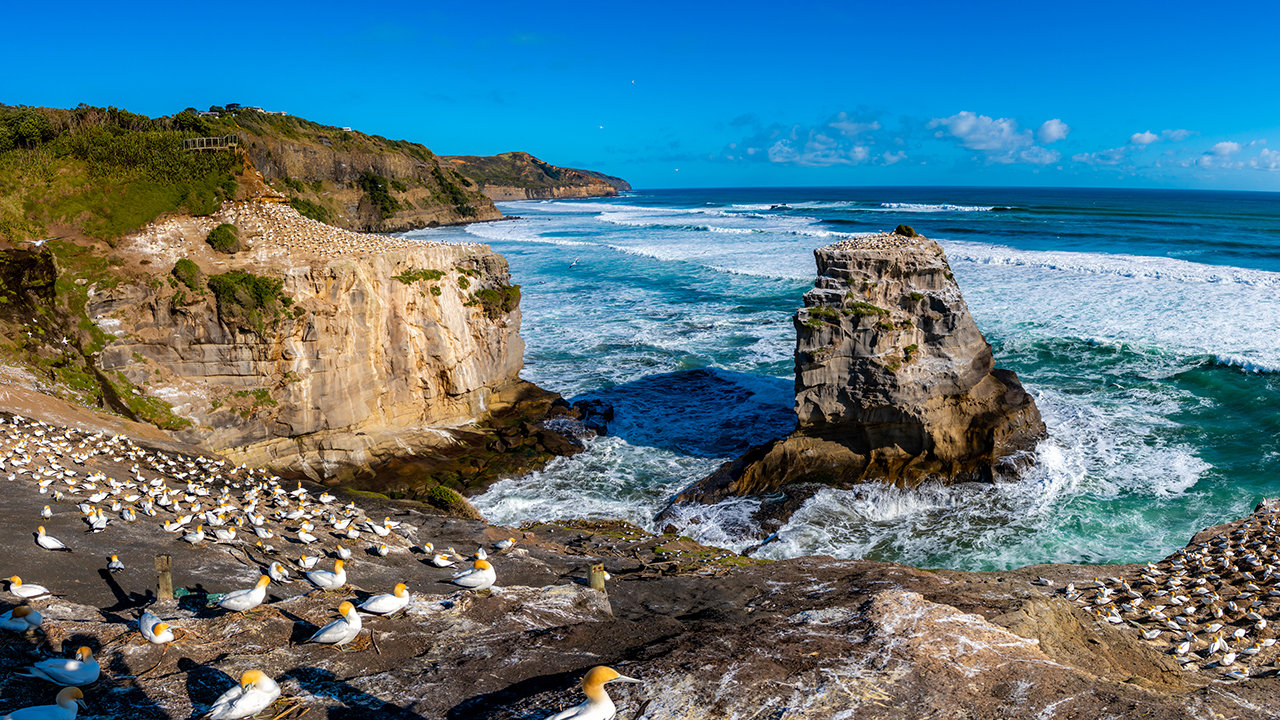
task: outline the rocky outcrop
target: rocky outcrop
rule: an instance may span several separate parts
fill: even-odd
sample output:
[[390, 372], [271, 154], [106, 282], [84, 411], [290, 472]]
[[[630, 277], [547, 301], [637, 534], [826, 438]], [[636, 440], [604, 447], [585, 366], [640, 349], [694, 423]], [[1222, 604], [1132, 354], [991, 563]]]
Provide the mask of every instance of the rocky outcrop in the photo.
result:
[[851, 484], [875, 480], [910, 486], [932, 479], [948, 482], [996, 480], [1015, 476], [1046, 431], [1036, 406], [1013, 372], [995, 368], [992, 353], [967, 308], [940, 246], [928, 238], [886, 234], [844, 241], [815, 251], [819, 276], [794, 318], [797, 333], [795, 390], [798, 427], [793, 435], [756, 448], [684, 492], [679, 499], [713, 502], [729, 495], [760, 494], [794, 483]]
[[444, 156], [440, 160], [479, 185], [481, 191], [495, 202], [546, 199], [607, 197], [631, 190], [631, 186], [625, 180], [594, 171], [557, 167], [524, 152], [512, 152], [491, 156]]
[[[164, 269], [186, 254], [209, 275], [239, 270], [279, 280], [279, 298], [252, 310], [228, 308], [228, 298], [208, 290], [136, 282], [91, 287], [87, 314], [115, 338], [101, 353], [96, 364], [108, 377], [119, 377], [147, 397], [172, 404], [174, 413], [193, 424], [176, 432], [179, 439], [227, 454], [235, 460], [326, 477], [371, 467], [393, 455], [420, 453], [455, 442], [449, 429], [469, 425], [512, 403], [528, 386], [517, 377], [523, 361], [517, 288], [511, 286], [506, 260], [483, 245], [397, 242], [363, 235], [370, 249], [337, 259], [309, 257], [299, 249], [288, 252], [254, 222], [255, 210], [235, 207], [207, 221], [172, 222], [125, 241], [126, 250]], [[232, 256], [215, 256], [196, 241], [201, 229], [187, 224], [235, 222], [252, 249]]]

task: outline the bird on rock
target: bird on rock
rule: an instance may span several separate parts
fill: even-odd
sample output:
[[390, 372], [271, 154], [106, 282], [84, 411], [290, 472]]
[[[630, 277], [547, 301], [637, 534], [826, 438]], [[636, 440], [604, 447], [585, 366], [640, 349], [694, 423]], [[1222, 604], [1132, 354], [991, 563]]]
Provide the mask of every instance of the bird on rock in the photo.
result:
[[42, 615], [27, 605], [21, 605], [0, 615], [0, 628], [14, 633], [25, 633], [39, 629], [42, 622]]
[[122, 562], [118, 559], [117, 555], [112, 555], [108, 564], [108, 570], [113, 573], [117, 573], [123, 571], [125, 568]]
[[217, 698], [208, 712], [209, 720], [238, 720], [256, 715], [271, 705], [279, 696], [281, 691], [277, 683], [261, 671], [256, 669], [247, 671], [241, 676], [239, 684]]
[[449, 582], [468, 589], [481, 590], [491, 587], [496, 579], [496, 574], [491, 564], [486, 560], [476, 560], [472, 569], [455, 574]]
[[552, 716], [546, 720], [610, 720], [616, 716], [616, 707], [603, 686], [609, 682], [618, 681], [638, 683], [643, 681], [621, 675], [611, 667], [597, 666], [588, 671], [581, 681], [582, 690], [588, 699], [581, 704]]
[[270, 576], [262, 575], [254, 588], [237, 590], [227, 594], [216, 603], [221, 607], [240, 612], [245, 612], [261, 605], [266, 595], [266, 589], [271, 580]]
[[163, 622], [147, 609], [139, 619], [139, 631], [149, 643], [163, 645], [167, 653], [168, 645], [176, 639], [171, 626]]
[[19, 597], [26, 599], [31, 599], [52, 594], [45, 586], [34, 584], [24, 584], [19, 576], [13, 576], [9, 578], [10, 583], [9, 592]]
[[80, 647], [74, 658], [68, 659], [59, 658], [42, 661], [26, 668], [19, 675], [44, 679], [54, 683], [66, 686], [78, 686], [91, 684], [97, 680], [100, 674], [99, 664], [88, 647]]
[[352, 603], [345, 601], [338, 607], [338, 612], [342, 617], [327, 624], [314, 634], [307, 642], [329, 644], [340, 646], [350, 642], [358, 635], [362, 628], [360, 617]]
[[346, 584], [346, 573], [343, 566], [343, 559], [335, 560], [334, 571], [318, 570], [307, 572], [306, 576], [309, 581], [318, 588], [326, 590], [335, 590], [340, 588]]
[[43, 526], [38, 526], [36, 541], [39, 546], [47, 550], [71, 552], [71, 549], [66, 547], [60, 540], [47, 535]]
[[289, 584], [292, 582], [289, 576], [289, 573], [282, 563], [277, 561], [272, 563], [268, 568], [268, 576], [272, 581], [283, 584]]
[[407, 591], [407, 586], [403, 583], [398, 583], [391, 594], [383, 594], [372, 596], [359, 606], [359, 609], [369, 613], [385, 615], [397, 612], [406, 607], [411, 597]]
[[0, 720], [73, 720], [77, 717], [78, 706], [84, 706], [82, 691], [76, 687], [65, 687], [57, 694], [54, 705], [34, 706], [16, 710], [4, 715], [0, 715]]

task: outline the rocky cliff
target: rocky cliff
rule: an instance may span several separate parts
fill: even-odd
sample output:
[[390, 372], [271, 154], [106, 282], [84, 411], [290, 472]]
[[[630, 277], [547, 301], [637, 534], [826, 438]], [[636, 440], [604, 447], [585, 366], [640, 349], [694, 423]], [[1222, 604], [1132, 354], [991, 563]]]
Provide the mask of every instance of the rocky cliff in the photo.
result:
[[875, 479], [910, 486], [932, 478], [946, 482], [989, 481], [1014, 476], [1046, 432], [1038, 411], [1013, 372], [995, 368], [992, 353], [966, 306], [939, 244], [925, 237], [885, 234], [848, 240], [815, 250], [818, 278], [794, 318], [797, 333], [795, 386], [798, 427], [793, 435], [754, 449], [680, 495], [682, 500], [715, 501], [726, 496], [764, 493], [792, 483], [852, 484]]
[[451, 167], [480, 186], [481, 192], [494, 201], [509, 201], [539, 199], [580, 198], [616, 196], [620, 192], [630, 191], [631, 187], [625, 180], [594, 171], [579, 170], [554, 166], [524, 152], [510, 152], [492, 156], [451, 156], [440, 158]]

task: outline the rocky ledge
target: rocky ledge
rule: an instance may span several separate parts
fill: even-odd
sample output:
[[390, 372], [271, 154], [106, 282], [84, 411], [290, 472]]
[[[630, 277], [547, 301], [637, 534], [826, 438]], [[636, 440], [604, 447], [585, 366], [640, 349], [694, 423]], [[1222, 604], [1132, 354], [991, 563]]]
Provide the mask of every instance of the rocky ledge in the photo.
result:
[[879, 480], [909, 487], [931, 479], [945, 482], [990, 481], [1013, 478], [1028, 462], [1046, 430], [1034, 402], [1012, 371], [995, 368], [992, 352], [969, 312], [940, 245], [905, 228], [898, 232], [848, 239], [814, 251], [819, 275], [794, 318], [797, 335], [795, 392], [798, 427], [792, 435], [757, 447], [681, 493], [675, 501], [715, 502], [732, 495], [756, 495], [807, 483], [842, 486]]
[[[159, 527], [168, 510], [130, 524], [116, 519], [101, 533], [87, 534], [72, 501], [57, 503], [38, 491], [48, 469], [81, 484], [92, 473], [190, 488], [193, 482], [212, 489], [232, 520], [247, 489], [271, 479], [184, 448], [89, 431], [7, 418], [0, 432], [0, 453], [16, 476], [0, 497], [0, 540], [8, 550], [0, 575], [52, 587], [59, 595], [29, 601], [44, 617], [44, 636], [12, 636], [0, 646], [0, 711], [49, 702], [57, 688], [13, 672], [24, 665], [86, 646], [102, 664], [101, 678], [85, 687], [89, 717], [180, 718], [197, 716], [248, 669], [260, 669], [279, 682], [284, 694], [263, 718], [542, 718], [583, 700], [576, 683], [591, 666], [610, 665], [643, 684], [608, 686], [625, 720], [867, 718], [1271, 718], [1280, 713], [1276, 628], [1249, 616], [1277, 617], [1276, 503], [1264, 503], [1250, 518], [1203, 532], [1183, 551], [1152, 565], [1031, 567], [1004, 572], [970, 573], [820, 557], [771, 562], [746, 558], [671, 535], [654, 535], [620, 523], [570, 523], [513, 529], [435, 516], [423, 505], [339, 492], [330, 512], [376, 523], [386, 515], [401, 523], [385, 537], [351, 540], [317, 516], [311, 545], [298, 540], [300, 518], [285, 517], [303, 499], [287, 486], [262, 503], [275, 552], [241, 539], [192, 547]], [[303, 643], [341, 602], [387, 591], [402, 581], [413, 595], [402, 615], [363, 618], [364, 629], [345, 651]], [[463, 591], [445, 583], [452, 570], [433, 567], [420, 549], [429, 541], [462, 549], [487, 548], [498, 579], [491, 591]], [[1163, 606], [1201, 586], [1238, 606], [1215, 620], [1206, 600], [1179, 622], [1180, 635], [1143, 636]], [[210, 604], [221, 593], [250, 586], [270, 562], [283, 562], [295, 575], [292, 584], [271, 583], [264, 607], [241, 616]], [[298, 579], [302, 552], [331, 567], [340, 542], [353, 551], [345, 589], [320, 594]], [[178, 640], [166, 650], [139, 638], [135, 617], [146, 607], [177, 629]], [[54, 507], [46, 529], [74, 550], [55, 554], [35, 546], [31, 531], [45, 502]], [[153, 557], [171, 555], [176, 601], [157, 600]], [[586, 570], [599, 563], [611, 574], [605, 593], [585, 587]], [[117, 575], [104, 569], [112, 553], [125, 563]], [[210, 473], [235, 476], [225, 494]], [[0, 595], [0, 613], [18, 604], [9, 592]], [[494, 541], [514, 536], [516, 545], [496, 551]], [[328, 500], [307, 486], [312, 502]]]

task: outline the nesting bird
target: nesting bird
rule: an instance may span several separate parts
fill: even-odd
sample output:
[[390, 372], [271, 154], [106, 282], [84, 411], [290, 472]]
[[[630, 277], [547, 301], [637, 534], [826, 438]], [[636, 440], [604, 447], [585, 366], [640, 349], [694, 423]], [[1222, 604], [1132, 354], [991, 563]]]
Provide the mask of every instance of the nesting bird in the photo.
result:
[[67, 659], [58, 658], [42, 661], [26, 668], [19, 675], [43, 679], [56, 684], [70, 686], [79, 686], [91, 684], [97, 680], [100, 674], [100, 666], [88, 647], [80, 647], [73, 658]]
[[43, 586], [35, 584], [23, 583], [20, 577], [15, 575], [9, 578], [9, 592], [19, 597], [26, 599], [31, 599], [51, 595], [51, 591]]
[[407, 590], [407, 586], [403, 583], [398, 583], [391, 594], [383, 594], [372, 596], [359, 606], [359, 609], [369, 613], [383, 615], [391, 614], [400, 611], [406, 607], [411, 597]]
[[343, 560], [335, 560], [334, 571], [316, 570], [305, 573], [307, 578], [314, 586], [320, 589], [327, 590], [334, 590], [339, 589], [346, 584], [346, 575]]
[[581, 681], [581, 687], [588, 700], [579, 705], [551, 716], [548, 720], [612, 720], [616, 714], [616, 707], [604, 687], [607, 683], [616, 681], [636, 683], [641, 683], [641, 680], [624, 676], [608, 666], [597, 666], [588, 671]]
[[217, 604], [221, 607], [242, 613], [257, 607], [265, 600], [267, 586], [272, 581], [268, 575], [261, 575], [254, 588], [232, 591], [219, 600]]
[[277, 683], [257, 669], [245, 672], [241, 677], [238, 685], [225, 692], [215, 700], [208, 713], [209, 720], [238, 720], [256, 715], [271, 705], [280, 696], [280, 689]]
[[329, 623], [316, 632], [307, 642], [312, 643], [330, 644], [338, 646], [351, 642], [358, 635], [362, 628], [361, 620], [352, 603], [344, 601], [338, 608], [338, 612], [341, 617]]
[[55, 538], [47, 535], [44, 526], [38, 526], [36, 537], [36, 543], [41, 547], [47, 550], [54, 551], [62, 551], [71, 552], [70, 548], [66, 547], [65, 544]]
[[78, 708], [84, 706], [83, 693], [78, 687], [65, 687], [57, 694], [54, 705], [35, 706], [16, 710], [8, 714], [0, 716], [0, 720], [75, 720]]
[[491, 564], [486, 560], [476, 560], [471, 569], [453, 575], [450, 582], [461, 587], [476, 590], [482, 590], [491, 587], [496, 580], [496, 574]]

